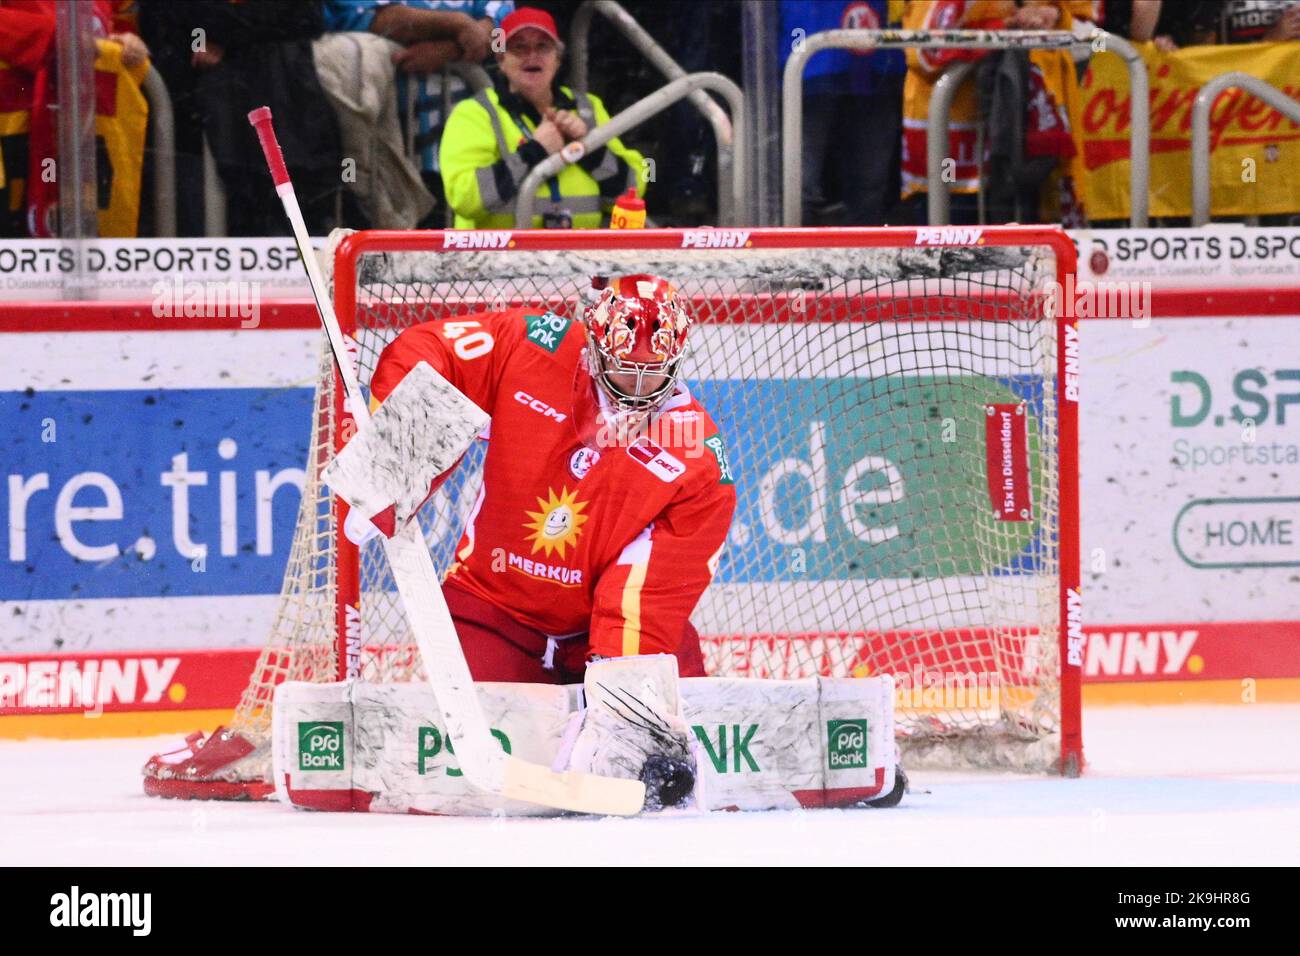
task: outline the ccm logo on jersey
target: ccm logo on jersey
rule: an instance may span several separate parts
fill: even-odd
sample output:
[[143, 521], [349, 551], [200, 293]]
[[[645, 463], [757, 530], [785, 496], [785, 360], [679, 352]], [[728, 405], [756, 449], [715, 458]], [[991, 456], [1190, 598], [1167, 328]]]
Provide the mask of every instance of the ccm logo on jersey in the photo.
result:
[[545, 417], [554, 419], [557, 423], [565, 420], [568, 415], [559, 412], [546, 403], [522, 391], [517, 391], [514, 395], [514, 399], [521, 404], [526, 406]]
[[719, 229], [686, 230], [682, 236], [682, 248], [745, 248], [749, 246], [750, 231]]
[[921, 228], [916, 231], [915, 245], [968, 245], [981, 244], [983, 229], [972, 227], [936, 227], [934, 228]]
[[685, 472], [685, 465], [678, 459], [647, 438], [643, 436], [628, 446], [627, 454], [643, 465], [663, 482], [672, 482]]
[[443, 232], [443, 249], [499, 249], [513, 246], [511, 231], [487, 231], [458, 230]]

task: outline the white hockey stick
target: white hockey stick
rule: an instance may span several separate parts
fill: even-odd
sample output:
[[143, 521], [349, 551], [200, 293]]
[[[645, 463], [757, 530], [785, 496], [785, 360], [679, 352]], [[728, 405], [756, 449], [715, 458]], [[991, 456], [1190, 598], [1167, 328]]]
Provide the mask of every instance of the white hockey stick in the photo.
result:
[[[394, 537], [384, 541], [387, 558], [428, 676], [466, 779], [478, 788], [510, 798], [572, 811], [608, 815], [634, 815], [644, 807], [645, 789], [643, 782], [572, 772], [559, 772], [505, 754], [490, 732], [437, 577], [437, 573], [415, 520]], [[276, 189], [293, 230], [295, 241], [346, 392], [348, 409], [361, 430], [369, 424], [369, 412], [359, 386], [359, 380], [323, 281], [273, 127], [268, 106], [250, 112], [249, 120], [257, 132]]]

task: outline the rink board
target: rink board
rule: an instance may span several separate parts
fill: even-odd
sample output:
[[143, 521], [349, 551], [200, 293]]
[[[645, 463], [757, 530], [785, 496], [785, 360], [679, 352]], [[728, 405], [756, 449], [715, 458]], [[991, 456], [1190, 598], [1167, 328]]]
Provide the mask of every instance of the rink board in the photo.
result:
[[[151, 707], [185, 708], [207, 699], [233, 702], [244, 682], [238, 676], [202, 678], [201, 654], [231, 662], [220, 674], [242, 671], [267, 631], [291, 532], [314, 365], [315, 319], [305, 302], [266, 301], [259, 329], [239, 329], [239, 321], [159, 320], [138, 303], [69, 303], [9, 307], [0, 332], [9, 360], [0, 382], [5, 532], [0, 549], [0, 687], [23, 687], [0, 705], [0, 714], [69, 712], [45, 677], [73, 652], [98, 662], [135, 659], [136, 690], [126, 694], [126, 662], [99, 701], [107, 713], [141, 707], [147, 688], [143, 660], [180, 657], [179, 669]], [[1080, 237], [1082, 265], [1092, 278], [1155, 275], [1167, 286], [1253, 282], [1257, 290], [1156, 291], [1151, 322], [1083, 321], [1083, 357], [1087, 386], [1081, 409], [1083, 556], [1086, 634], [1085, 680], [1105, 683], [1287, 678], [1300, 675], [1300, 631], [1290, 593], [1297, 564], [1290, 465], [1300, 441], [1292, 342], [1300, 340], [1295, 291], [1265, 285], [1294, 281], [1300, 245], [1271, 231], [1246, 243], [1210, 235], [1149, 237], [1098, 233]], [[705, 400], [724, 405], [754, 400], [722, 381]], [[735, 635], [705, 646], [713, 658], [746, 656]], [[806, 582], [727, 578], [725, 587], [808, 587]], [[807, 640], [854, 641], [862, 623], [839, 622], [841, 628]], [[778, 453], [798, 455], [808, 438], [792, 434]], [[177, 485], [187, 484], [188, 512], [177, 520]], [[184, 550], [185, 539], [208, 545], [201, 562]], [[755, 520], [742, 510], [741, 523], [752, 533]]]

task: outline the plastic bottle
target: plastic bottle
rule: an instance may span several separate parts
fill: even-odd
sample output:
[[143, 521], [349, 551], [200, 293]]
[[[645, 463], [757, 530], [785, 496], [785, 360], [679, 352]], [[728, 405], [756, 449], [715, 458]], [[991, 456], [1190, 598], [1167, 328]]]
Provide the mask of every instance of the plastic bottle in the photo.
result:
[[610, 228], [617, 229], [627, 229], [644, 228], [646, 220], [645, 202], [637, 196], [635, 188], [629, 188], [626, 193], [620, 196], [616, 201], [611, 214]]

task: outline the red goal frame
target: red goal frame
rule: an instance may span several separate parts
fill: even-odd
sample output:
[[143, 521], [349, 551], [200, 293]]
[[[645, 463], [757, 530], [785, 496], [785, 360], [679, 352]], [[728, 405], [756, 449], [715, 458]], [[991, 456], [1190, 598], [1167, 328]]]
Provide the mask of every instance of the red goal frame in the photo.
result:
[[[489, 230], [494, 244], [475, 248], [478, 252], [508, 254], [512, 251], [674, 250], [727, 241], [758, 249], [822, 248], [887, 248], [999, 246], [1036, 246], [1050, 248], [1055, 256], [1056, 280], [1064, 289], [1067, 276], [1077, 275], [1076, 245], [1059, 226], [946, 227], [901, 228], [897, 227], [815, 229], [799, 228], [595, 230]], [[1080, 606], [1079, 471], [1078, 454], [1078, 391], [1079, 355], [1066, 349], [1067, 340], [1077, 342], [1077, 319], [1057, 312], [1056, 396], [1059, 474], [1060, 673], [1061, 771], [1070, 776], [1078, 774], [1084, 765], [1081, 726], [1083, 634]], [[334, 306], [343, 332], [354, 335], [357, 322], [357, 262], [362, 255], [374, 253], [455, 251], [475, 233], [448, 230], [410, 231], [371, 230], [352, 233], [341, 240], [334, 253]], [[359, 551], [341, 534], [337, 535], [337, 600], [336, 612], [338, 680], [357, 676], [359, 638], [350, 640], [349, 621], [359, 619]], [[348, 418], [343, 406], [343, 391], [335, 369], [335, 449], [341, 448]], [[335, 497], [336, 528], [342, 528], [347, 506]], [[882, 321], [908, 321], [908, 316], [887, 316]], [[924, 308], [919, 308], [915, 318], [925, 319]], [[998, 318], [998, 310], [990, 309], [989, 318]]]

